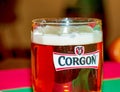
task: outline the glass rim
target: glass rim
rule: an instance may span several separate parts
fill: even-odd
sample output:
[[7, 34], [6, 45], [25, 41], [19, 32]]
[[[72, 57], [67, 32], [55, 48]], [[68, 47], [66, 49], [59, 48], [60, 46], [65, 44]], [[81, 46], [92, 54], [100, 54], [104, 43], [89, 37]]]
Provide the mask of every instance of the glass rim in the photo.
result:
[[100, 24], [101, 25], [102, 24], [102, 20], [97, 18], [88, 18], [74, 17], [67, 17], [63, 18], [37, 18], [32, 20], [32, 23], [35, 24], [49, 25], [51, 24], [52, 26], [52, 24], [55, 25], [62, 25], [60, 24], [64, 25], [66, 24], [70, 25], [77, 24], [81, 24], [86, 25], [92, 23]]

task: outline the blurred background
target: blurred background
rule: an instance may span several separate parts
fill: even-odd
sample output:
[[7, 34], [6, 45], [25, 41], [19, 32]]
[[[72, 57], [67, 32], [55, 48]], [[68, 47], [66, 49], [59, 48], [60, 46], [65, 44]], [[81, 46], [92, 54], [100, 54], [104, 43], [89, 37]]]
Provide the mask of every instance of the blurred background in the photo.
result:
[[120, 30], [119, 32], [120, 26], [120, 11], [119, 13], [120, 5], [119, 6], [120, 2], [119, 0], [71, 0], [50, 0], [52, 1], [46, 0], [0, 0], [0, 69], [25, 68], [30, 66], [30, 40], [31, 22], [34, 18], [49, 17], [89, 17], [98, 18], [102, 19], [103, 24], [104, 44], [104, 59], [105, 61], [110, 60], [110, 58], [108, 54], [108, 48], [113, 41], [117, 38], [120, 37]]

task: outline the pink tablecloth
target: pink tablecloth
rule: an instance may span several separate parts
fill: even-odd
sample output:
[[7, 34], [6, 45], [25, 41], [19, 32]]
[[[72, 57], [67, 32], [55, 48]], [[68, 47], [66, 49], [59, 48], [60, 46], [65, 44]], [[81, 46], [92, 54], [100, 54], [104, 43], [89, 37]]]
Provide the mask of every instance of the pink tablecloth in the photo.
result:
[[105, 62], [103, 66], [103, 76], [104, 80], [109, 79], [111, 79], [120, 78], [120, 63], [116, 63], [111, 61], [112, 62]]
[[[0, 90], [5, 89], [17, 88], [24, 87], [31, 87], [31, 76], [30, 78], [31, 73], [30, 71], [32, 70], [28, 69], [15, 69], [13, 70], [0, 70]], [[105, 62], [103, 66], [103, 72], [104, 70], [103, 75], [104, 80], [118, 78], [120, 78], [120, 63], [110, 62]]]
[[24, 87], [30, 87], [31, 85], [31, 80], [30, 76], [31, 74], [30, 69], [17, 69], [13, 70], [0, 70], [0, 90], [5, 89], [17, 88]]

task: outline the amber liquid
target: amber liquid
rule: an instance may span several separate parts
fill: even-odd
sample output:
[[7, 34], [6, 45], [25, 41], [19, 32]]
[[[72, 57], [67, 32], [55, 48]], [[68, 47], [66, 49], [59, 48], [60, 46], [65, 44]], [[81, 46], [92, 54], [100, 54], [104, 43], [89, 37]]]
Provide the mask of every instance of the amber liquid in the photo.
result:
[[81, 45], [85, 47], [85, 53], [93, 52], [97, 50], [99, 50], [100, 55], [99, 58], [99, 64], [97, 69], [88, 68], [84, 69], [82, 68], [72, 69], [57, 71], [55, 69], [53, 61], [53, 52], [66, 53], [74, 54], [74, 45], [70, 46], [54, 46], [38, 44], [32, 43], [32, 76], [33, 88], [34, 92], [101, 92], [101, 88], [102, 74], [102, 64], [103, 60], [102, 49], [102, 42], [99, 43], [86, 45]]

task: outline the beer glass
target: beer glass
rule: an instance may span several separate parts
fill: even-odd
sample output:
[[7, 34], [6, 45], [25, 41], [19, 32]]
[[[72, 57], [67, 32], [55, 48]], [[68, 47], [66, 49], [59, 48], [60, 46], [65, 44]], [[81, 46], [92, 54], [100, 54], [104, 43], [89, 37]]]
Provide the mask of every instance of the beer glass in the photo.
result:
[[34, 92], [101, 92], [102, 76], [103, 51], [102, 32], [101, 23], [102, 25], [101, 20], [93, 18], [42, 18], [38, 19], [34, 19], [33, 21], [31, 35], [31, 53], [32, 59], [31, 57], [32, 73], [32, 80], [33, 88]]

